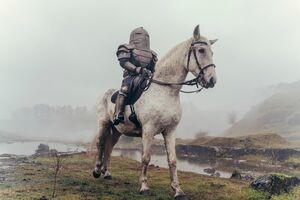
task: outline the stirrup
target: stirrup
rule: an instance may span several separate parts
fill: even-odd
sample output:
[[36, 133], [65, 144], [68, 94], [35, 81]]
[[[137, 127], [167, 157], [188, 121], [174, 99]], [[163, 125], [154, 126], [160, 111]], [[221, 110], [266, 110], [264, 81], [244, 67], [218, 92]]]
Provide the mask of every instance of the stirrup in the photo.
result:
[[124, 119], [124, 114], [120, 113], [114, 118], [113, 123], [113, 125], [118, 125], [120, 123], [124, 123], [125, 117]]

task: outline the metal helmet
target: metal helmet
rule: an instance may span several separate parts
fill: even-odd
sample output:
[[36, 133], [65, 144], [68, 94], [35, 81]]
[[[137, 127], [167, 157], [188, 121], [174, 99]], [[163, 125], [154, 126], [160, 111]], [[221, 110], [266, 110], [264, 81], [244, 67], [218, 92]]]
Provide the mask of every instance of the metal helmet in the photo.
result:
[[130, 37], [129, 44], [133, 45], [136, 47], [134, 48], [141, 49], [150, 50], [150, 41], [148, 32], [142, 27], [140, 27], [135, 29], [131, 32]]

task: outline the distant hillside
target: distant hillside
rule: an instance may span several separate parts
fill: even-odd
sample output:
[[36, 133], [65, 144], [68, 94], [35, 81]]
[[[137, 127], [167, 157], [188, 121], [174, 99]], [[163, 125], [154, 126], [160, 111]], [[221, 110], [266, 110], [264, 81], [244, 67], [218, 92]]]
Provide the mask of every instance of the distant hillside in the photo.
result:
[[[42, 104], [38, 104], [31, 107], [24, 107], [14, 110], [10, 119], [0, 120], [0, 130], [16, 134], [21, 135], [27, 138], [37, 138], [54, 140], [75, 141], [82, 141], [86, 142], [91, 141], [95, 135], [97, 126], [96, 123], [96, 117], [95, 108], [89, 109], [86, 107], [73, 107], [69, 105], [61, 106], [55, 106]], [[229, 112], [225, 111], [201, 111], [195, 104], [188, 102], [190, 103], [183, 103], [183, 116], [177, 130], [177, 136], [183, 138], [193, 138], [195, 134], [201, 131], [207, 132], [210, 134], [222, 133], [223, 130], [228, 127], [227, 117]]]
[[[251, 148], [281, 148], [292, 147], [293, 145], [280, 136], [275, 134], [267, 133], [269, 134], [260, 134], [252, 135], [237, 137], [211, 137], [209, 136], [201, 137], [197, 139], [187, 141], [186, 144], [195, 145], [209, 146], [224, 147], [230, 147]], [[182, 140], [181, 143], [183, 143]]]
[[275, 133], [288, 138], [293, 139], [300, 139], [300, 81], [295, 82], [287, 84], [281, 84], [276, 87], [272, 96], [271, 96], [258, 105], [252, 108], [241, 120], [237, 122], [230, 128], [225, 132], [225, 136], [239, 136], [251, 134], [262, 133]]
[[76, 141], [91, 141], [96, 131], [96, 115], [94, 109], [90, 110], [86, 107], [72, 107], [68, 105], [66, 106], [54, 106], [42, 104], [38, 104], [31, 107], [23, 107], [18, 109], [13, 112], [11, 118], [4, 120], [0, 120], [0, 130], [4, 130], [3, 131], [2, 135], [18, 138], [20, 136], [26, 139], [40, 139], [53, 140]]
[[203, 110], [192, 102], [182, 102], [182, 117], [177, 129], [177, 137], [182, 138], [194, 138], [196, 133], [202, 132], [206, 132], [210, 135], [220, 135], [229, 126], [228, 121], [228, 115], [230, 112], [230, 110]]

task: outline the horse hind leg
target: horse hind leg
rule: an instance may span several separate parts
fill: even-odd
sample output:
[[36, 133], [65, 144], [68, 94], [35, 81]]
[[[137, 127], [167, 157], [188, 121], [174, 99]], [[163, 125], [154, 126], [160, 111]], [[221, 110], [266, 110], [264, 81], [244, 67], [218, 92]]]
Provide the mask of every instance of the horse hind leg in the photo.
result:
[[104, 149], [103, 162], [103, 166], [102, 170], [101, 170], [104, 175], [104, 179], [112, 179], [111, 173], [110, 173], [108, 169], [108, 164], [109, 166], [112, 151], [114, 146], [118, 141], [121, 135], [115, 128], [111, 123], [110, 125], [110, 133], [107, 135], [106, 136], [104, 140]]
[[101, 169], [103, 165], [103, 160], [104, 144], [104, 140], [105, 136], [109, 130], [108, 123], [105, 123], [101, 121], [99, 121], [98, 128], [97, 146], [97, 148], [96, 161], [95, 168], [92, 173], [92, 174], [94, 178], [99, 178], [101, 175]]

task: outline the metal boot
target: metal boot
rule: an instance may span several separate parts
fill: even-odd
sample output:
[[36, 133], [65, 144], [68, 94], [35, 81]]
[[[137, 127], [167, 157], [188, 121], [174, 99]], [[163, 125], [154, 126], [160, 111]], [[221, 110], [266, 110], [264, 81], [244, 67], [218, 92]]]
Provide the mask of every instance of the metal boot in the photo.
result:
[[114, 126], [115, 125], [118, 125], [120, 123], [124, 123], [124, 119], [125, 103], [125, 96], [121, 94], [118, 94], [118, 96], [116, 100], [115, 107], [115, 117], [113, 121]]

